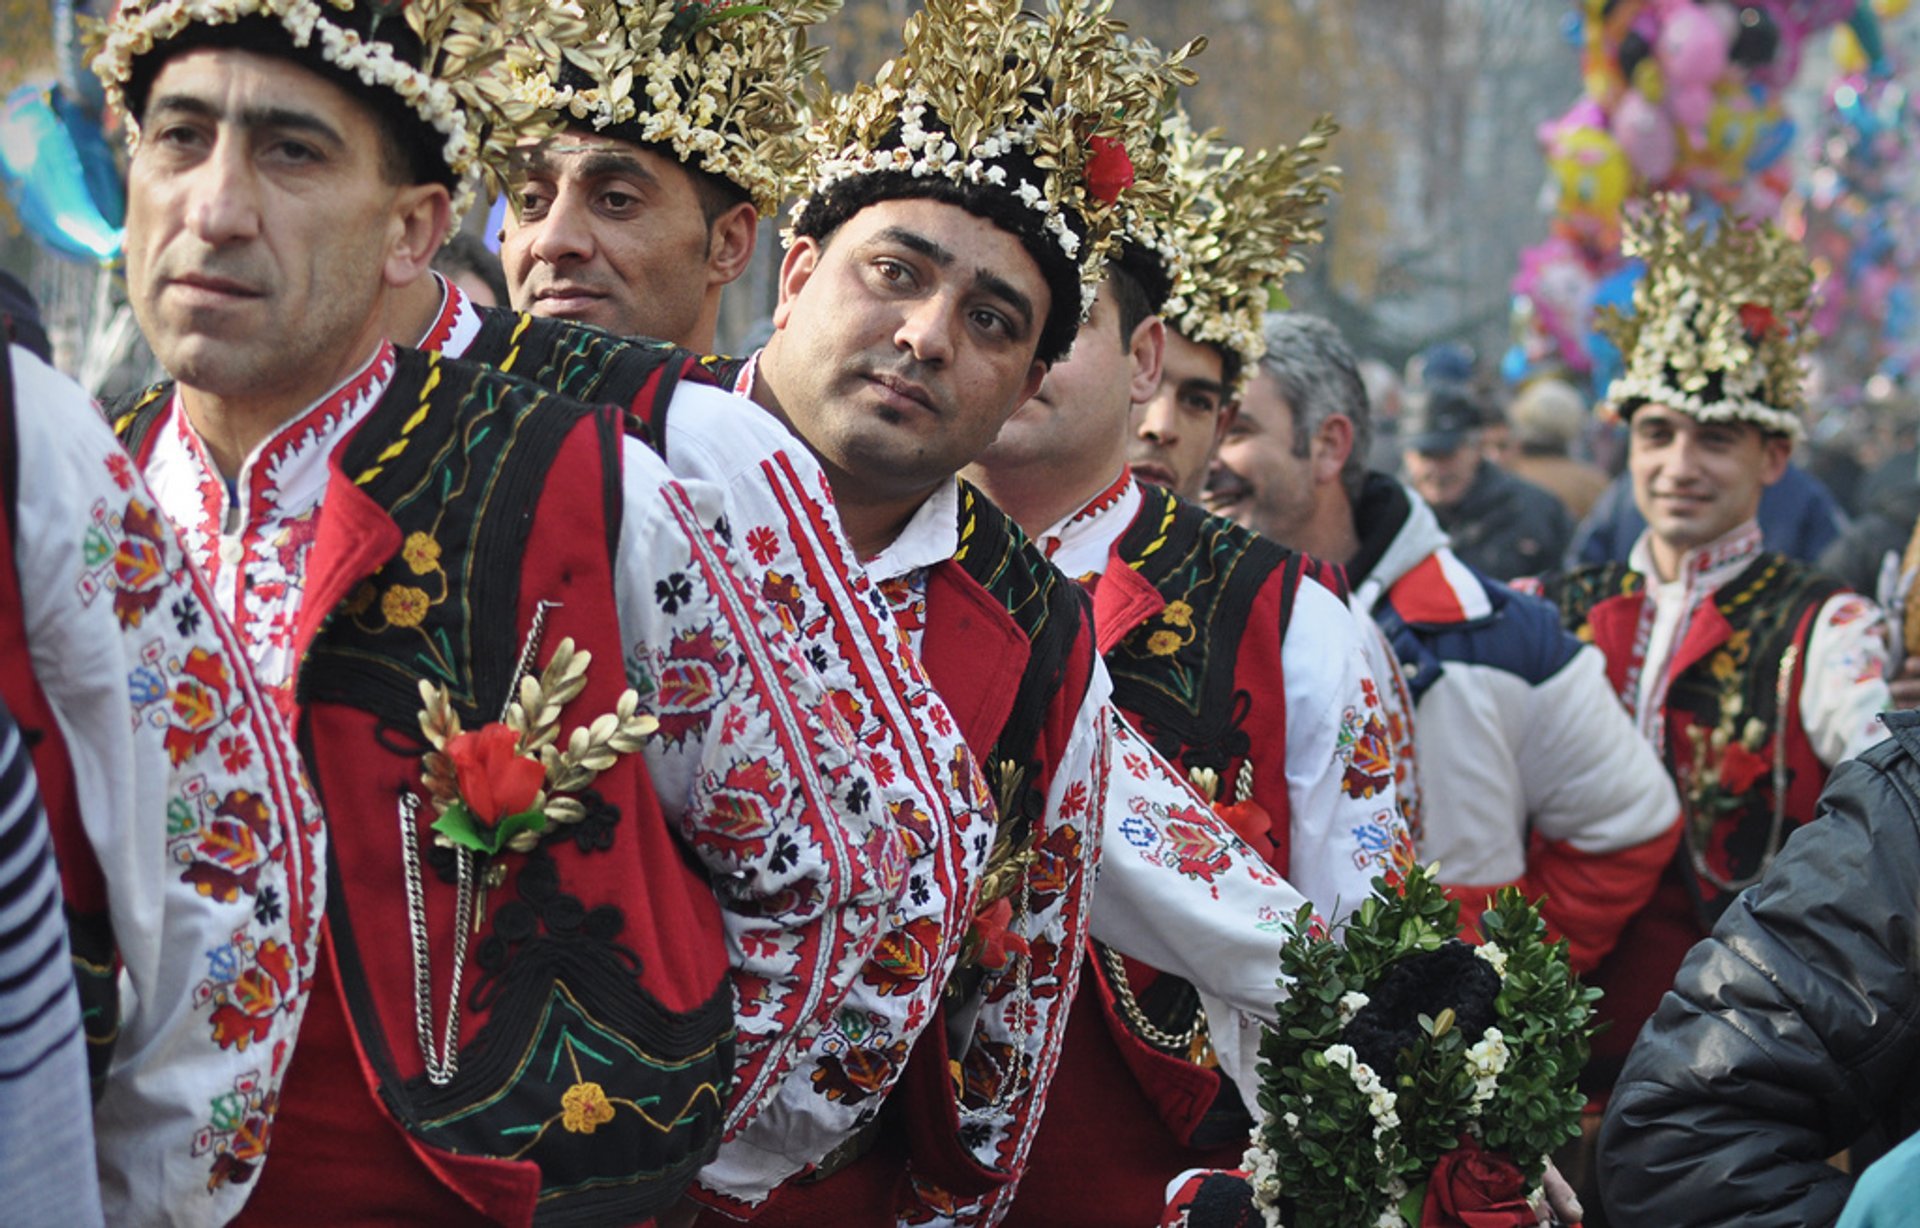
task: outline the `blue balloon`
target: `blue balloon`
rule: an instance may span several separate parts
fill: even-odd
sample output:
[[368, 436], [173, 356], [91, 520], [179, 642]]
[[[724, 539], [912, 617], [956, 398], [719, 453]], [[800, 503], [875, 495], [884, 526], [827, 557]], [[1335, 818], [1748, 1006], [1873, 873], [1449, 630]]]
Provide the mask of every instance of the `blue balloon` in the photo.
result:
[[1797, 127], [1793, 120], [1784, 118], [1761, 129], [1754, 139], [1745, 167], [1752, 172], [1762, 171], [1771, 166], [1789, 150], [1797, 134]]
[[[1633, 314], [1632, 291], [1645, 272], [1644, 261], [1632, 260], [1602, 278], [1596, 285], [1593, 301], [1595, 311], [1603, 307], [1613, 307], [1625, 316]], [[1617, 347], [1597, 327], [1590, 330], [1587, 343], [1592, 365], [1591, 377], [1594, 396], [1599, 397], [1623, 371], [1622, 357]]]
[[0, 178], [21, 221], [30, 234], [53, 251], [69, 258], [105, 263], [117, 260], [123, 247], [123, 199], [109, 149], [95, 124], [73, 111], [71, 127], [56, 103], [49, 83], [24, 85], [9, 95], [0, 113]]
[[1500, 374], [1503, 381], [1510, 386], [1518, 386], [1530, 374], [1530, 364], [1524, 347], [1514, 343], [1503, 355], [1500, 365]]

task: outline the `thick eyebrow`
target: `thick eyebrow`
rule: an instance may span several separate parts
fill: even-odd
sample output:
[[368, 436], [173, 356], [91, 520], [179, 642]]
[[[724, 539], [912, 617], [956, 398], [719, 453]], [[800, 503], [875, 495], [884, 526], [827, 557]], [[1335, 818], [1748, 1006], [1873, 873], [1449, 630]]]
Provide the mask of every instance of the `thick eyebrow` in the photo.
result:
[[581, 157], [580, 174], [587, 178], [623, 175], [656, 185], [657, 177], [638, 159], [612, 150], [591, 148], [563, 147], [557, 150], [542, 144], [525, 155], [525, 167], [529, 171], [551, 174], [555, 171], [556, 156], [568, 158]]
[[[1023, 328], [1031, 328], [1034, 320], [1033, 304], [1028, 297], [1005, 279], [985, 268], [975, 268], [972, 281], [975, 287], [1003, 300], [1022, 318]], [[954, 252], [919, 233], [897, 226], [882, 230], [880, 237], [905, 247], [931, 260], [942, 267], [951, 267], [955, 262]]]
[[[284, 107], [265, 106], [244, 108], [236, 120], [246, 130], [277, 129], [303, 133], [316, 138], [337, 150], [346, 148], [346, 139], [338, 129], [313, 113]], [[223, 123], [230, 118], [225, 110], [201, 97], [178, 93], [159, 96], [151, 102], [146, 112], [149, 123], [156, 114], [175, 112]]]
[[1222, 382], [1201, 378], [1190, 378], [1179, 382], [1178, 389], [1182, 391], [1210, 393], [1215, 396], [1224, 399], [1228, 390]]

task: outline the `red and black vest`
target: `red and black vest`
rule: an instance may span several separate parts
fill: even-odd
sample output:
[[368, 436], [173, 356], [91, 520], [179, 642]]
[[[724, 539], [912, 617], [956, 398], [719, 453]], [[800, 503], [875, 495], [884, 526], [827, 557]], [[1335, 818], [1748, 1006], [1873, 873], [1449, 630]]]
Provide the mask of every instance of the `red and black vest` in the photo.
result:
[[82, 822], [72, 763], [54, 711], [33, 671], [16, 549], [20, 463], [11, 355], [0, 341], [0, 693], [19, 726], [24, 743], [30, 751], [61, 877], [61, 887], [94, 1095], [101, 1094], [119, 1026], [118, 959], [104, 878]]
[[[1114, 546], [1093, 597], [1097, 633], [1118, 706], [1167, 761], [1188, 774], [1210, 769], [1223, 805], [1233, 802], [1243, 773], [1250, 773], [1251, 796], [1272, 818], [1267, 847], [1259, 849], [1280, 873], [1287, 873], [1290, 808], [1285, 757], [1287, 731], [1282, 647], [1300, 582], [1310, 575], [1338, 592], [1341, 579], [1322, 565], [1153, 486], [1144, 486], [1142, 508]], [[1187, 1167], [1237, 1167], [1252, 1123], [1236, 1091], [1208, 1059], [1199, 996], [1191, 984], [1092, 942], [1058, 1078], [1008, 1225], [1152, 1223], [1163, 1207], [1166, 1182]]]
[[495, 307], [477, 307], [483, 323], [461, 358], [503, 371], [553, 392], [587, 403], [610, 404], [626, 410], [647, 428], [643, 435], [664, 455], [667, 411], [679, 381], [712, 382], [710, 368], [694, 353], [662, 341], [621, 337], [597, 328]]
[[[367, 1151], [364, 1179], [417, 1188], [425, 1175], [498, 1223], [631, 1223], [668, 1209], [719, 1143], [731, 1064], [733, 1012], [721, 915], [707, 882], [661, 814], [641, 756], [621, 756], [585, 793], [586, 819], [553, 826], [531, 854], [503, 853], [469, 950], [457, 1075], [443, 1087], [427, 1080], [418, 1039], [398, 799], [409, 790], [424, 801], [411, 840], [432, 817], [421, 783], [420, 682], [442, 684], [467, 729], [499, 719], [542, 602], [547, 608], [536, 669], [564, 636], [593, 654], [585, 691], [564, 709], [565, 729], [613, 711], [626, 682], [612, 571], [622, 509], [621, 414], [554, 396], [479, 366], [400, 349], [390, 388], [334, 457], [295, 635], [304, 648], [296, 689], [300, 746], [330, 827], [325, 965], [304, 1032], [346, 1026], [367, 1100], [351, 1096], [337, 1080], [354, 1076], [293, 1061], [265, 1184], [247, 1213], [327, 1216], [327, 1209], [258, 1205], [303, 1156], [302, 1121], [315, 1146], [340, 1154], [340, 1101], [354, 1104]], [[436, 1041], [450, 990], [456, 888], [451, 853], [424, 852], [424, 907]], [[426, 584], [401, 547], [423, 535], [434, 543], [443, 583]], [[154, 397], [123, 422], [123, 436], [144, 443], [168, 399]], [[426, 601], [386, 602], [396, 587], [425, 593]]]
[[[1708, 933], [1743, 885], [1757, 878], [1793, 830], [1813, 818], [1828, 772], [1805, 735], [1800, 706], [1807, 643], [1820, 607], [1845, 586], [1784, 555], [1763, 553], [1700, 606], [1673, 652], [1662, 756], [1680, 795], [1684, 814], [1682, 842], [1649, 903], [1624, 929], [1613, 952], [1585, 980], [1605, 991], [1597, 1017], [1610, 1025], [1596, 1036], [1582, 1088], [1597, 1096], [1610, 1087], [1642, 1025], [1653, 1012], [1688, 950]], [[1602, 649], [1615, 690], [1627, 698], [1629, 663], [1646, 600], [1645, 577], [1620, 563], [1587, 567], [1548, 581], [1544, 594], [1559, 606], [1565, 627]], [[1723, 747], [1736, 739], [1750, 750], [1729, 756]]]

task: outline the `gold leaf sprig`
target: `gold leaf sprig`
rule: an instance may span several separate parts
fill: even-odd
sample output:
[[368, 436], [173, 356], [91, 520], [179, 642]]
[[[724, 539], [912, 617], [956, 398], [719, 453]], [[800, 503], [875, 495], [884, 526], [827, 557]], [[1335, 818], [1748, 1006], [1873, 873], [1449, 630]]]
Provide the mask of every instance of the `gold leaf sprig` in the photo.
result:
[[1299, 142], [1254, 152], [1222, 142], [1218, 129], [1196, 134], [1184, 112], [1173, 114], [1163, 128], [1169, 169], [1167, 210], [1152, 221], [1165, 230], [1164, 242], [1181, 254], [1164, 314], [1169, 323], [1188, 340], [1219, 346], [1237, 356], [1242, 385], [1265, 350], [1262, 320], [1271, 291], [1304, 267], [1304, 250], [1324, 237], [1324, 205], [1340, 185], [1341, 169], [1320, 162], [1338, 128], [1330, 116], [1320, 116]]
[[[995, 762], [993, 774], [999, 820], [995, 843], [982, 874], [980, 896], [976, 911], [981, 911], [1012, 893], [1037, 860], [1036, 846], [1039, 829], [1037, 824], [1022, 824], [1017, 817], [1024, 812], [1025, 769], [1011, 760], [1002, 759]], [[1015, 835], [1024, 826], [1024, 832], [1016, 842]]]
[[[559, 641], [541, 674], [522, 677], [516, 699], [506, 707], [502, 723], [516, 734], [514, 753], [540, 761], [546, 781], [528, 809], [542, 812], [551, 823], [574, 824], [586, 818], [585, 806], [575, 794], [585, 790], [623, 754], [636, 753], [659, 727], [657, 717], [639, 711], [639, 694], [630, 687], [621, 693], [614, 710], [574, 729], [562, 746], [560, 739], [563, 710], [584, 692], [593, 655], [568, 637]], [[419, 687], [423, 705], [419, 714], [420, 728], [432, 748], [423, 758], [423, 781], [436, 811], [442, 814], [461, 801], [456, 771], [447, 746], [465, 731], [446, 687], [423, 679]], [[530, 852], [542, 837], [544, 828], [520, 832], [505, 843], [513, 852]]]

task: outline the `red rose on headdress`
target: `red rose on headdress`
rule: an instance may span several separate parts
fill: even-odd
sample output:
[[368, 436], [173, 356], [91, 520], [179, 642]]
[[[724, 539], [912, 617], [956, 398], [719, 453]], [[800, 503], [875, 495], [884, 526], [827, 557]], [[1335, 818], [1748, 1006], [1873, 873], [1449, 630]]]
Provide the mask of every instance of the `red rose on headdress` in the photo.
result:
[[454, 766], [459, 797], [478, 820], [493, 825], [502, 819], [529, 810], [545, 781], [545, 770], [540, 762], [516, 753], [517, 734], [508, 726], [495, 722], [476, 731], [466, 732], [448, 741], [445, 749]]
[[1114, 204], [1121, 192], [1135, 183], [1135, 170], [1123, 143], [1113, 138], [1094, 136], [1089, 144], [1093, 154], [1087, 164], [1085, 176], [1088, 194], [1105, 204]]
[[1737, 309], [1743, 328], [1750, 339], [1757, 340], [1762, 339], [1779, 328], [1778, 321], [1773, 311], [1764, 305], [1755, 303], [1744, 303]]
[[1485, 1151], [1474, 1137], [1462, 1134], [1458, 1147], [1440, 1158], [1431, 1171], [1421, 1216], [1421, 1228], [1533, 1228], [1540, 1220], [1528, 1203], [1525, 1178], [1516, 1164], [1504, 1154]]

